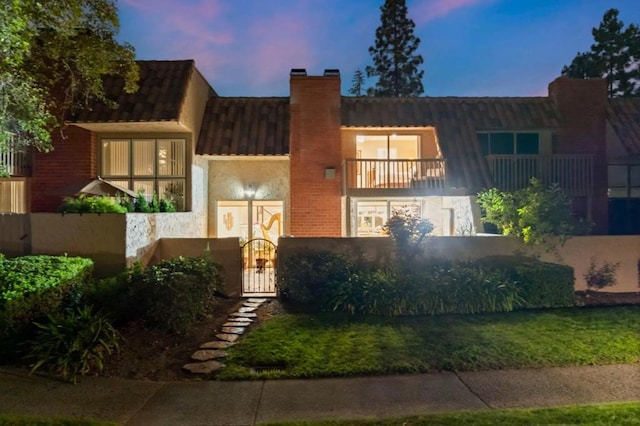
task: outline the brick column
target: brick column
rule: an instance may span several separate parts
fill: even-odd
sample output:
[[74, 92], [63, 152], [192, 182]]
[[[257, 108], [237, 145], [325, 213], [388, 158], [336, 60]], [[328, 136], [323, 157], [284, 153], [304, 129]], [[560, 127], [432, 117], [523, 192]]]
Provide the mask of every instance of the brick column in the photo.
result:
[[585, 208], [591, 211], [591, 219], [594, 223], [593, 234], [606, 234], [608, 230], [608, 188], [606, 142], [606, 112], [608, 101], [606, 81], [598, 78], [588, 79], [572, 79], [560, 76], [549, 85], [549, 96], [555, 103], [560, 113], [562, 126], [559, 130], [556, 153], [561, 154], [589, 154], [593, 156], [594, 168], [593, 196], [587, 202]]
[[63, 129], [57, 129], [52, 133], [53, 151], [46, 153], [35, 153], [34, 158], [31, 191], [31, 212], [56, 212], [63, 198], [59, 191], [63, 187], [91, 179], [97, 177], [97, 151], [98, 147], [96, 135], [90, 131], [76, 126], [69, 126]]
[[[290, 227], [292, 236], [341, 236], [341, 171], [340, 112], [341, 97], [340, 92], [340, 78], [338, 70], [326, 70], [323, 76], [307, 76], [305, 70], [292, 70], [290, 78]], [[331, 176], [332, 172], [328, 169], [335, 170], [335, 177]]]

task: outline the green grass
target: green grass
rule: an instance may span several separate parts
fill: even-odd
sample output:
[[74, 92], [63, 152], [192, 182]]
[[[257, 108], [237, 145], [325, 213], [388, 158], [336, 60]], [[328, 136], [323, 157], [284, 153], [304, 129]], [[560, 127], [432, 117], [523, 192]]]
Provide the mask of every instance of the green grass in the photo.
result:
[[289, 426], [345, 426], [349, 425], [366, 426], [395, 426], [399, 425], [412, 426], [428, 425], [433, 426], [491, 426], [546, 425], [640, 425], [640, 403], [616, 403], [541, 409], [508, 409], [450, 413], [403, 417], [381, 420], [324, 421], [278, 423], [278, 425]]
[[4, 414], [0, 413], [0, 426], [112, 426], [118, 424], [114, 422], [107, 422], [81, 419], [61, 418], [50, 418], [31, 416]]
[[473, 371], [497, 369], [576, 365], [589, 365], [639, 362], [640, 358], [640, 307], [614, 307], [610, 308], [582, 308], [521, 311], [503, 314], [470, 315], [394, 318], [357, 318], [338, 315], [304, 315], [284, 314], [266, 322], [244, 337], [241, 343], [229, 349], [229, 355], [225, 362], [227, 366], [216, 377], [225, 380], [260, 378], [291, 378], [397, 374], [442, 371]]

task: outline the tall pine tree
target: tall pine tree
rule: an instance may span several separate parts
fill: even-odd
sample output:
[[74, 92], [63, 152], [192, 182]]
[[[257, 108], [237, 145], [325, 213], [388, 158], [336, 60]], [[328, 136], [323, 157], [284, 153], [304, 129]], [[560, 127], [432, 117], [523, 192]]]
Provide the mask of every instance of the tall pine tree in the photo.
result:
[[618, 19], [619, 10], [610, 8], [604, 15], [599, 27], [591, 29], [595, 42], [591, 47], [590, 51], [578, 53], [569, 66], [563, 66], [562, 75], [575, 78], [601, 77], [607, 80], [609, 97], [640, 96], [640, 28], [632, 23], [625, 28], [623, 22]]
[[423, 62], [422, 56], [416, 53], [421, 40], [414, 35], [415, 22], [408, 18], [405, 0], [386, 0], [381, 9], [381, 24], [376, 30], [375, 46], [369, 47], [369, 52], [372, 56], [374, 66], [366, 66], [367, 77], [377, 77], [376, 86], [368, 90], [368, 95], [401, 97], [421, 95], [424, 91], [422, 80], [424, 72], [418, 68]]
[[348, 93], [354, 96], [361, 96], [365, 90], [364, 85], [364, 75], [361, 69], [357, 68], [352, 79], [352, 85], [348, 91]]

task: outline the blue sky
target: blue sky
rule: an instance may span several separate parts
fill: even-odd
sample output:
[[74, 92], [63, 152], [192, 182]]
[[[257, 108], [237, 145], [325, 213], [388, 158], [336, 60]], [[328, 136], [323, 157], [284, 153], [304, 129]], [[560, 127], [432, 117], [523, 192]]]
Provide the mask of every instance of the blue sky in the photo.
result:
[[[291, 68], [306, 68], [310, 75], [321, 75], [325, 68], [340, 68], [344, 94], [348, 90], [355, 70], [370, 64], [369, 46], [373, 45], [383, 0], [120, 0], [118, 4], [121, 26], [119, 39], [135, 46], [138, 60], [195, 59], [197, 67], [221, 96], [288, 96], [289, 72]], [[624, 23], [640, 24], [640, 0], [407, 0], [409, 15], [416, 23], [415, 33], [421, 40], [419, 52], [424, 58], [424, 94], [431, 96], [546, 96], [548, 83], [559, 75], [563, 65], [570, 63], [577, 52], [588, 50], [593, 40], [590, 29], [598, 26], [606, 9], [617, 8]]]

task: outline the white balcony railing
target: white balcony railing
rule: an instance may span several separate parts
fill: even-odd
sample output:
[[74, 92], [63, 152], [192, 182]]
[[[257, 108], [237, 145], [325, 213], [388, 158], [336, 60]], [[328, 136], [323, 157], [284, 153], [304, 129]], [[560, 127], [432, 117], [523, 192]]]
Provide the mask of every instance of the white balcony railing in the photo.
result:
[[586, 196], [592, 194], [593, 180], [593, 157], [589, 155], [491, 155], [486, 157], [492, 178], [496, 187], [504, 191], [511, 191], [523, 188], [527, 186], [531, 178], [538, 178], [545, 185], [556, 183], [570, 196]]
[[371, 159], [345, 159], [346, 189], [405, 188], [419, 188], [439, 190], [446, 188], [445, 160], [441, 159], [395, 160]]
[[30, 176], [31, 172], [31, 168], [30, 155], [24, 151], [14, 150], [10, 148], [7, 150], [0, 149], [0, 172], [8, 173], [9, 176]]

